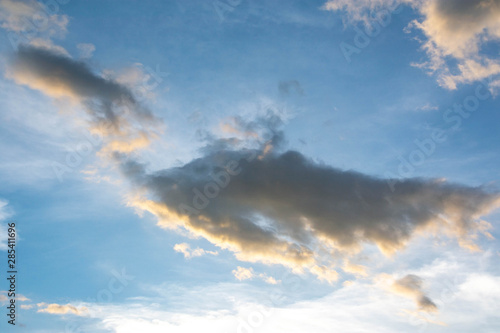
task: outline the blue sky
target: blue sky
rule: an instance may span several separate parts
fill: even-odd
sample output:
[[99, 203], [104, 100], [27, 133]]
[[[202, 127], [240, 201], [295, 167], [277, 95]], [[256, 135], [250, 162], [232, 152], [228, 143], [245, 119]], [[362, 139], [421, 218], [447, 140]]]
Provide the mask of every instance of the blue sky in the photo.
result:
[[[5, 273], [7, 222], [17, 222], [18, 281], [16, 328], [1, 320], [2, 333], [19, 329], [29, 332], [278, 332], [473, 332], [497, 332], [500, 298], [499, 169], [500, 15], [500, 1], [390, 0], [252, 1], [247, 0], [183, 1], [34, 1], [0, 0], [0, 157], [0, 247], [3, 277]], [[6, 313], [8, 284], [0, 283], [0, 304]]]

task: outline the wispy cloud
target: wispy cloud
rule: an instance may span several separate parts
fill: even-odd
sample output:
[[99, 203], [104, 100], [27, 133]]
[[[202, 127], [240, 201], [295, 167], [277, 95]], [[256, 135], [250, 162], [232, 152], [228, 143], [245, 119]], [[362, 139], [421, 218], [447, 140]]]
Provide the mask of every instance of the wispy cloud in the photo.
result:
[[34, 0], [0, 0], [0, 26], [8, 31], [7, 36], [12, 46], [16, 48], [19, 43], [29, 44], [34, 39], [38, 39], [49, 40], [54, 37], [64, 37], [67, 32], [67, 28], [70, 18], [66, 15], [58, 13], [60, 7], [58, 3], [47, 4]]
[[239, 266], [234, 270], [232, 272], [236, 279], [240, 281], [254, 279], [254, 278], [258, 278], [269, 284], [274, 285], [281, 283], [281, 281], [274, 278], [264, 273], [258, 273], [260, 274], [255, 273], [254, 269], [252, 268], [247, 268]]
[[372, 12], [388, 8], [394, 8], [399, 5], [410, 5], [422, 16], [409, 24], [406, 30], [408, 33], [413, 27], [424, 34], [425, 39], [422, 43], [422, 48], [427, 54], [428, 60], [413, 65], [423, 68], [436, 75], [439, 84], [448, 89], [456, 89], [459, 84], [469, 83], [500, 74], [500, 64], [496, 56], [485, 53], [482, 48], [490, 42], [500, 42], [500, 0], [475, 0], [459, 1], [437, 0], [358, 0], [354, 1], [338, 0], [330, 0], [324, 4], [324, 9], [334, 11], [344, 11], [347, 15], [347, 21], [356, 22], [369, 22], [373, 25], [373, 20], [368, 20]]
[[240, 281], [250, 279], [254, 277], [254, 273], [252, 268], [246, 268], [238, 266], [237, 269], [233, 270], [232, 272], [235, 277]]
[[73, 314], [79, 316], [83, 316], [87, 314], [88, 313], [88, 309], [86, 307], [82, 307], [78, 308], [77, 307], [70, 304], [62, 305], [54, 303], [50, 304], [47, 304], [42, 302], [37, 304], [39, 308], [37, 312], [62, 315], [63, 314]]
[[185, 258], [189, 258], [198, 257], [205, 255], [218, 255], [218, 251], [212, 251], [201, 249], [202, 248], [191, 249], [190, 245], [186, 243], [175, 244], [174, 249], [175, 251], [183, 254]]
[[89, 43], [80, 43], [76, 45], [80, 53], [80, 58], [91, 58], [95, 50], [95, 46], [93, 44]]
[[[162, 297], [152, 300], [136, 301], [125, 304], [82, 304], [88, 308], [88, 317], [98, 320], [100, 328], [120, 333], [133, 332], [139, 328], [151, 332], [189, 332], [199, 329], [211, 331], [245, 332], [245, 326], [264, 332], [298, 332], [311, 331], [311, 323], [314, 323], [314, 332], [331, 332], [332, 326], [342, 332], [358, 331], [363, 332], [374, 332], [382, 328], [385, 332], [441, 332], [443, 323], [447, 330], [457, 330], [471, 331], [475, 329], [486, 331], [495, 325], [499, 308], [500, 291], [498, 287], [498, 277], [480, 270], [475, 274], [463, 269], [468, 265], [437, 261], [422, 268], [426, 270], [431, 284], [438, 287], [434, 289], [439, 297], [440, 312], [411, 311], [413, 301], [417, 300], [416, 295], [426, 295], [423, 291], [422, 278], [415, 278], [410, 275], [405, 276], [401, 279], [387, 278], [389, 290], [376, 287], [370, 280], [360, 280], [338, 288], [333, 292], [320, 298], [299, 300], [290, 305], [254, 297], [255, 289], [250, 287], [238, 288], [238, 284], [225, 285], [221, 284], [197, 288], [195, 291], [187, 289], [177, 297], [182, 300], [190, 299], [192, 293], [201, 298], [196, 300], [200, 305], [194, 313], [188, 308], [183, 311], [173, 311], [171, 305], [162, 304], [160, 300], [171, 297], [173, 292], [169, 283], [155, 290]], [[273, 288], [271, 294], [274, 300], [285, 299], [296, 292], [287, 289], [287, 283], [268, 287]], [[395, 293], [392, 287], [395, 282], [404, 286], [404, 298]], [[450, 283], [449, 278], [461, 276], [460, 281]], [[215, 299], [222, 301], [215, 305], [210, 301]], [[84, 323], [81, 329], [87, 329]]]

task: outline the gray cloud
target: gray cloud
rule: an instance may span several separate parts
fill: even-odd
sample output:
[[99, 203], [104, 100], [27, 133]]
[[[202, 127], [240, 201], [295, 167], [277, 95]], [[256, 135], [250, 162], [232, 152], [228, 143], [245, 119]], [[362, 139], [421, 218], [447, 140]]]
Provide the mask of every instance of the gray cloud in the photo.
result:
[[424, 293], [423, 288], [423, 281], [418, 275], [409, 274], [402, 278], [395, 281], [393, 285], [393, 291], [400, 294], [414, 298], [420, 310], [428, 312], [434, 312], [438, 309], [436, 304]]
[[[485, 225], [476, 219], [499, 206], [500, 196], [480, 188], [469, 187], [435, 180], [411, 179], [403, 180], [395, 192], [390, 191], [386, 180], [351, 171], [345, 171], [314, 162], [296, 151], [262, 153], [264, 149], [226, 149], [217, 151], [207, 150], [205, 155], [183, 166], [147, 174], [143, 164], [124, 159], [122, 165], [123, 173], [134, 181], [140, 193], [148, 193], [144, 196], [135, 198], [131, 204], [156, 215], [164, 227], [186, 229], [198, 236], [202, 236], [222, 248], [230, 249], [242, 260], [284, 264], [299, 269], [308, 268], [313, 272], [330, 272], [337, 260], [347, 254], [360, 251], [367, 244], [376, 244], [387, 256], [402, 248], [419, 232], [444, 233], [458, 239], [461, 245], [472, 248], [474, 233], [484, 231]], [[319, 256], [320, 249], [327, 252], [327, 256]]]
[[489, 225], [476, 219], [497, 207], [500, 202], [499, 195], [485, 190], [432, 180], [408, 179], [399, 182], [396, 191], [391, 191], [386, 180], [351, 171], [345, 171], [314, 162], [296, 151], [279, 152], [285, 141], [280, 127], [282, 119], [271, 113], [261, 119], [250, 122], [236, 116], [222, 131], [235, 136], [222, 139], [212, 135], [204, 135], [209, 145], [200, 151], [201, 156], [183, 166], [150, 173], [146, 171], [146, 166], [130, 157], [129, 153], [146, 146], [154, 135], [158, 119], [136, 99], [128, 87], [95, 74], [84, 63], [76, 61], [63, 54], [30, 46], [22, 46], [14, 56], [8, 74], [14, 80], [56, 98], [69, 98], [85, 106], [91, 129], [101, 131], [112, 155], [120, 165], [124, 174], [136, 187], [136, 194], [130, 201], [130, 205], [151, 212], [158, 217], [160, 225], [169, 228], [183, 228], [195, 235], [203, 237], [221, 248], [232, 250], [240, 260], [287, 265], [298, 270], [307, 269], [321, 278], [331, 282], [337, 278], [336, 266], [346, 255], [361, 251], [368, 244], [373, 244], [389, 255], [402, 248], [419, 232], [442, 233], [457, 238], [462, 246], [474, 248], [473, 240], [476, 233], [485, 231]]
[[114, 81], [95, 74], [84, 62], [74, 60], [68, 56], [46, 48], [40, 48], [32, 46], [21, 45], [12, 58], [6, 75], [19, 83], [41, 91], [50, 96], [57, 98], [68, 98], [82, 105], [85, 109], [92, 130], [101, 133], [109, 142], [110, 150], [115, 151], [128, 152], [148, 144], [157, 126], [160, 122], [149, 110], [136, 100], [130, 88]]

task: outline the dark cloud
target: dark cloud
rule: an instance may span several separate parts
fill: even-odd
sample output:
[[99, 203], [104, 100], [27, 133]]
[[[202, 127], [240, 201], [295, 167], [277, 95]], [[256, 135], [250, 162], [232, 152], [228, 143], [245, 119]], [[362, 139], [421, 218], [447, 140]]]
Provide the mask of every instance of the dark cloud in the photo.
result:
[[461, 23], [464, 24], [481, 24], [477, 21], [488, 19], [492, 12], [500, 13], [500, 0], [456, 0], [452, 1], [448, 0], [439, 0], [435, 2], [437, 11], [441, 17], [446, 18], [447, 23], [452, 24], [452, 27], [461, 28], [457, 26]]
[[150, 139], [151, 132], [159, 121], [148, 109], [138, 102], [129, 88], [112, 80], [104, 78], [96, 74], [83, 62], [77, 61], [65, 55], [50, 49], [21, 45], [12, 58], [7, 75], [19, 83], [41, 91], [54, 98], [70, 98], [81, 104], [87, 112], [93, 130], [99, 131], [106, 137], [111, 139], [112, 146], [118, 151], [133, 149], [136, 145], [140, 146]]
[[470, 238], [475, 232], [482, 230], [476, 219], [499, 205], [500, 197], [481, 188], [470, 187], [433, 180], [411, 179], [403, 180], [394, 193], [388, 185], [388, 180], [373, 177], [352, 171], [345, 171], [314, 162], [296, 151], [262, 153], [262, 149], [227, 150], [208, 150], [205, 155], [183, 166], [148, 174], [142, 165], [130, 161], [123, 163], [123, 172], [134, 181], [142, 193], [147, 193], [147, 198], [137, 199], [134, 204], [157, 215], [164, 226], [185, 228], [195, 234], [206, 238], [221, 247], [233, 250], [239, 258], [251, 261], [261, 261], [307, 267], [325, 263], [318, 258], [318, 248], [328, 249], [331, 259], [341, 254], [361, 250], [365, 244], [375, 244], [388, 255], [402, 248], [419, 231], [444, 232], [455, 237], [464, 245], [471, 245]]
[[13, 60], [14, 71], [24, 71], [29, 72], [34, 76], [42, 79], [55, 88], [62, 87], [66, 88], [76, 95], [85, 98], [99, 98], [114, 101], [112, 100], [128, 99], [134, 101], [131, 92], [126, 88], [116, 83], [98, 76], [92, 72], [86, 64], [62, 55], [54, 53], [49, 50], [30, 46], [20, 46]]

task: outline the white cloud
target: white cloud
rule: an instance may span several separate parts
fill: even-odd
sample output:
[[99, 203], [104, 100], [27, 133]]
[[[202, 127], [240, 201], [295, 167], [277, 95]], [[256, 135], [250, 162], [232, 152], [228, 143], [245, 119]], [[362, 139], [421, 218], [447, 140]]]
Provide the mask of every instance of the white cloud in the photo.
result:
[[212, 255], [218, 255], [218, 251], [212, 251], [201, 249], [202, 248], [191, 249], [190, 245], [186, 243], [182, 243], [178, 244], [175, 244], [174, 249], [177, 252], [184, 254], [184, 258], [189, 258], [198, 257], [209, 254]]
[[78, 316], [82, 316], [87, 314], [88, 312], [88, 308], [86, 307], [81, 307], [79, 308], [75, 306], [70, 304], [62, 305], [54, 303], [50, 304], [47, 304], [42, 302], [37, 304], [39, 308], [37, 312], [45, 313], [62, 315], [63, 314], [73, 314]]
[[0, 17], [1, 27], [9, 30], [18, 32], [29, 29], [29, 20], [33, 18], [35, 14], [39, 13], [41, 9], [36, 1], [28, 1], [6, 0], [0, 0], [0, 8], [2, 9], [0, 12]]
[[236, 270], [231, 271], [236, 278], [237, 279], [241, 281], [255, 278], [259, 278], [261, 279], [268, 284], [275, 285], [276, 285], [282, 282], [280, 280], [276, 280], [275, 278], [263, 273], [257, 274], [254, 272], [253, 268], [246, 268], [238, 266]]
[[11, 216], [11, 213], [7, 207], [8, 203], [6, 200], [2, 199], [0, 199], [0, 220], [4, 220]]
[[68, 57], [70, 57], [70, 55], [67, 50], [60, 46], [55, 44], [52, 40], [39, 38], [33, 38], [28, 44], [39, 49], [44, 49], [48, 51], [50, 51], [56, 54]]
[[[408, 28], [415, 28], [424, 34], [425, 38], [421, 47], [427, 54], [429, 60], [413, 65], [423, 68], [436, 75], [439, 84], [448, 89], [456, 89], [459, 84], [466, 84], [500, 74], [500, 63], [495, 55], [489, 55], [482, 52], [482, 48], [489, 43], [498, 43], [500, 39], [500, 0], [463, 0], [459, 1], [439, 0], [357, 0], [353, 1], [341, 0], [330, 0], [324, 5], [325, 9], [333, 11], [344, 11], [350, 21], [367, 21], [368, 15], [372, 12], [400, 4], [408, 4], [422, 16], [409, 24]], [[451, 60], [456, 61], [456, 66], [452, 64]], [[408, 32], [412, 29], [404, 29]]]
[[331, 284], [331, 283], [336, 282], [339, 278], [339, 274], [333, 269], [324, 265], [315, 265], [310, 269], [311, 273], [315, 274], [320, 280], [325, 281]]
[[254, 277], [254, 273], [252, 268], [246, 268], [238, 266], [237, 269], [233, 270], [232, 272], [235, 277], [239, 280], [241, 281], [244, 280], [251, 279]]
[[4, 29], [8, 31], [7, 36], [13, 47], [15, 47], [20, 43], [28, 43], [34, 38], [50, 39], [53, 37], [63, 37], [67, 32], [67, 26], [69, 22], [68, 16], [60, 13], [60, 6], [54, 1], [54, 5], [46, 6], [41, 2], [34, 0], [0, 0], [0, 26]]
[[276, 280], [274, 277], [268, 276], [264, 274], [261, 274], [259, 275], [266, 283], [274, 285], [278, 284], [282, 281], [279, 280]]
[[381, 10], [395, 11], [400, 3], [407, 3], [412, 1], [410, 0], [329, 0], [321, 7], [325, 10], [334, 11], [343, 11], [347, 13], [344, 22], [354, 21], [356, 22], [361, 21], [367, 23], [371, 21], [370, 14]]
[[[441, 258], [431, 264], [415, 269], [415, 274], [424, 276], [429, 287], [429, 292], [440, 306], [440, 312], [414, 312], [413, 298], [402, 297], [367, 280], [360, 280], [349, 283], [322, 297], [306, 298], [290, 304], [284, 304], [279, 302], [296, 294], [297, 290], [288, 289], [287, 284], [274, 287], [267, 293], [267, 298], [252, 299], [254, 289], [246, 289], [248, 296], [241, 295], [230, 285], [206, 286], [207, 292], [202, 289], [196, 291], [197, 295], [217, 295], [217, 299], [232, 300], [231, 304], [223, 303], [219, 307], [206, 309], [203, 302], [189, 303], [190, 308], [173, 311], [171, 306], [158, 303], [159, 298], [153, 301], [145, 300], [141, 303], [123, 304], [83, 304], [88, 310], [89, 317], [99, 320], [102, 328], [118, 333], [134, 332], [139, 329], [148, 332], [221, 332], [242, 332], [251, 331], [264, 333], [331, 332], [333, 326], [338, 332], [386, 332], [391, 333], [402, 332], [415, 333], [424, 331], [430, 333], [443, 332], [443, 324], [446, 331], [476, 331], [483, 332], [494, 331], [497, 324], [497, 314], [500, 309], [500, 277], [491, 271], [478, 269], [478, 273], [469, 273], [476, 268], [477, 256], [464, 259], [459, 256], [452, 258]], [[410, 283], [410, 294], [421, 288]], [[172, 295], [172, 290], [166, 290], [160, 295]], [[307, 285], [300, 285], [300, 290], [308, 289]]]
[[[9, 301], [8, 292], [9, 291], [0, 291], [0, 303], [3, 303]], [[17, 294], [16, 292], [15, 299], [18, 303], [19, 302], [29, 301], [30, 299], [21, 294]]]
[[434, 105], [432, 105], [428, 103], [424, 105], [417, 108], [417, 110], [424, 111], [434, 111], [439, 109], [439, 107]]

